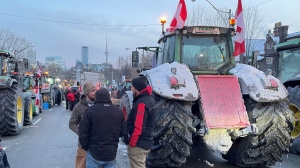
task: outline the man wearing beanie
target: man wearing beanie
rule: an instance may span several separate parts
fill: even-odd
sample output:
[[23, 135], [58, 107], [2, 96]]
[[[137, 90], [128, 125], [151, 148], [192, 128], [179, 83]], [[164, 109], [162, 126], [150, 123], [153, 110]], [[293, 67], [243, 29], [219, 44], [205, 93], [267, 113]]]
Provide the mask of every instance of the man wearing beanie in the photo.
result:
[[[92, 83], [88, 82], [84, 84], [83, 89], [83, 94], [80, 99], [79, 103], [76, 104], [73, 110], [71, 117], [69, 121], [69, 128], [73, 131], [78, 135], [79, 135], [79, 124], [82, 118], [85, 111], [88, 107], [93, 105], [95, 101], [95, 96], [96, 88]], [[76, 168], [85, 168], [86, 166], [86, 153], [82, 148], [80, 144], [79, 142], [77, 152], [75, 163]]]
[[154, 108], [155, 102], [151, 95], [152, 93], [152, 88], [148, 84], [146, 76], [141, 76], [132, 80], [132, 85], [131, 89], [133, 93], [133, 105], [128, 117], [127, 124], [127, 129], [129, 137], [126, 143], [126, 139], [124, 136], [124, 141], [126, 145], [129, 140], [128, 150], [128, 154], [130, 162], [131, 168], [145, 168], [146, 157], [153, 143], [153, 139], [152, 135], [154, 130], [155, 110]]
[[94, 105], [86, 109], [86, 111], [79, 125], [79, 140], [82, 147], [87, 152], [86, 161], [86, 168], [94, 168], [98, 167], [107, 168], [114, 168], [116, 163], [116, 158], [118, 145], [119, 141], [119, 137], [121, 137], [125, 134], [127, 134], [126, 129], [126, 125], [125, 118], [120, 108], [112, 104], [110, 97], [109, 91], [105, 88], [101, 88], [96, 91], [95, 96], [96, 100]]

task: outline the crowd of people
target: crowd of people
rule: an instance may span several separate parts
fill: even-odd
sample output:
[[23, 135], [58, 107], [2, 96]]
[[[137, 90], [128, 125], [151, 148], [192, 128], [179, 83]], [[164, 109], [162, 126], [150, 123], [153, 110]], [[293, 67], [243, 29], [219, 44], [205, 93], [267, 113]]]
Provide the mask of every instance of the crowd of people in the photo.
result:
[[[69, 101], [72, 114], [69, 123], [69, 127], [73, 132], [77, 134], [79, 139], [75, 163], [76, 168], [96, 168], [100, 167], [105, 168], [114, 168], [116, 164], [116, 158], [119, 139], [121, 136], [124, 143], [128, 146], [127, 151], [131, 168], [146, 168], [146, 157], [152, 145], [153, 137], [155, 113], [154, 101], [151, 95], [152, 93], [152, 88], [148, 84], [146, 77], [139, 77], [132, 80], [132, 84], [131, 89], [133, 93], [133, 108], [129, 113], [127, 121], [125, 121], [125, 117], [120, 108], [112, 104], [111, 100], [111, 96], [108, 90], [103, 87], [97, 90], [95, 86], [91, 83], [85, 83], [83, 87], [83, 94], [81, 97], [77, 97], [77, 102], [73, 101]], [[77, 94], [77, 93], [73, 91], [74, 99]], [[66, 92], [66, 102], [68, 95]]]

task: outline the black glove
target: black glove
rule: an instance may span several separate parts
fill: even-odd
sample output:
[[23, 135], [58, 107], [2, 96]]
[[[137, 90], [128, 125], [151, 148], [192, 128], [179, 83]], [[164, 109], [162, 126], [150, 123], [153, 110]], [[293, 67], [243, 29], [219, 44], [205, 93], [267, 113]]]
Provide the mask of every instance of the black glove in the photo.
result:
[[127, 133], [126, 136], [125, 134], [122, 138], [122, 140], [127, 146], [129, 143], [129, 137]]

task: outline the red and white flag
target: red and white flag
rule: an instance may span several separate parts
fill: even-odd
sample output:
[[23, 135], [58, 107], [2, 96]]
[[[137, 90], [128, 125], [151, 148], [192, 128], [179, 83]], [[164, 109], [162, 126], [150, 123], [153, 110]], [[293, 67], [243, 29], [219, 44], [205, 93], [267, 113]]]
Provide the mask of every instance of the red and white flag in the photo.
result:
[[245, 53], [245, 27], [243, 15], [242, 2], [242, 0], [238, 0], [238, 6], [236, 12], [236, 18], [237, 24], [236, 37], [235, 41], [234, 56], [237, 56], [241, 54]]
[[187, 18], [187, 12], [186, 5], [184, 0], [179, 0], [179, 4], [178, 4], [176, 12], [171, 23], [170, 22], [170, 27], [166, 30], [169, 32], [173, 32], [177, 29], [179, 29], [183, 28], [185, 22]]
[[37, 73], [38, 78], [42, 77], [41, 76], [41, 67], [39, 67]]
[[36, 101], [35, 105], [37, 105], [37, 107], [40, 103], [39, 99], [40, 101], [39, 87], [39, 82], [38, 82], [36, 90]]

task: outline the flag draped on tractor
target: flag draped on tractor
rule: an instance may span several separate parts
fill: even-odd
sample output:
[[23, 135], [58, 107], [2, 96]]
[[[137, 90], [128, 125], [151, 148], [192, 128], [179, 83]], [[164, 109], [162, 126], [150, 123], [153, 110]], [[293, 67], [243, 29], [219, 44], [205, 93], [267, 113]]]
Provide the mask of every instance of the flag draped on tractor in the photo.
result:
[[238, 4], [235, 17], [236, 15], [237, 24], [236, 37], [235, 41], [234, 56], [237, 56], [241, 54], [245, 53], [245, 26], [243, 17], [242, 0], [238, 0]]
[[168, 28], [167, 29], [168, 32], [173, 32], [177, 29], [179, 29], [183, 28], [185, 22], [187, 18], [187, 12], [186, 5], [184, 0], [180, 0], [178, 5], [177, 8], [177, 9], [173, 18], [170, 24], [170, 27]]
[[39, 67], [37, 73], [38, 78], [42, 77], [41, 76], [41, 67]]
[[[38, 95], [40, 95], [39, 92], [39, 81], [37, 78], [37, 82], [36, 95], [36, 103], [34, 104], [39, 105], [40, 96]], [[41, 67], [39, 67], [37, 73], [37, 77], [40, 78], [41, 76]]]

